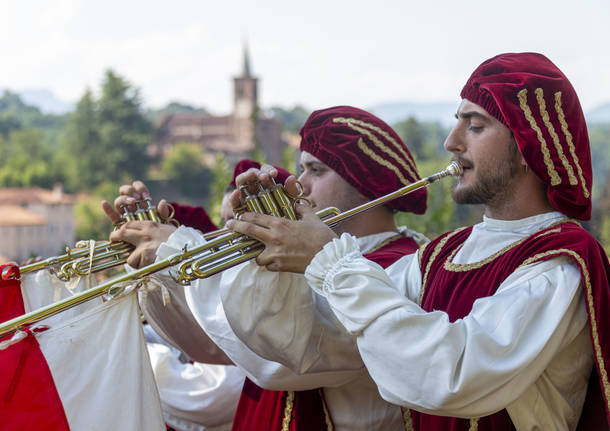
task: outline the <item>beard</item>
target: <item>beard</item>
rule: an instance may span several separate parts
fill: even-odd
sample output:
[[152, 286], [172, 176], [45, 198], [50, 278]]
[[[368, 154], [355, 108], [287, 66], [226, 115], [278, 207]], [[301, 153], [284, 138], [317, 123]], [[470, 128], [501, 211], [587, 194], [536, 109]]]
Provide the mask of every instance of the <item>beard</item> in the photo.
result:
[[505, 195], [510, 193], [510, 184], [517, 174], [519, 168], [518, 157], [518, 151], [513, 151], [509, 150], [508, 158], [500, 159], [502, 158], [495, 159], [480, 168], [476, 175], [473, 184], [461, 187], [457, 186], [451, 192], [453, 200], [458, 204], [487, 204], [501, 200]]

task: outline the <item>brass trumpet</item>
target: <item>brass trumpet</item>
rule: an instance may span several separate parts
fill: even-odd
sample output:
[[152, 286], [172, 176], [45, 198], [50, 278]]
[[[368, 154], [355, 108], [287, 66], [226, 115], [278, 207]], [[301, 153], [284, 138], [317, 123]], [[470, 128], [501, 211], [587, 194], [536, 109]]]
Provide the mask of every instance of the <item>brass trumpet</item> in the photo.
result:
[[[118, 285], [127, 282], [137, 280], [181, 263], [177, 279], [178, 283], [186, 284], [195, 279], [208, 277], [256, 257], [265, 248], [262, 243], [243, 235], [225, 230], [226, 233], [220, 235], [208, 242], [190, 250], [186, 249], [165, 259], [132, 272], [121, 275], [81, 293], [0, 324], [0, 337], [13, 333], [23, 326], [35, 323], [45, 318], [104, 294], [118, 289]], [[460, 176], [463, 168], [455, 161], [444, 170], [403, 187], [394, 192], [341, 213], [335, 207], [317, 213], [328, 226], [332, 227], [341, 222], [362, 212], [403, 196], [448, 176]], [[281, 205], [275, 205], [275, 210], [285, 217], [296, 219], [291, 204], [292, 217], [288, 216], [289, 211], [287, 207], [282, 209]], [[248, 202], [249, 195], [246, 199], [246, 207], [251, 212], [256, 206], [254, 197]], [[265, 192], [267, 196], [273, 193], [273, 189]]]

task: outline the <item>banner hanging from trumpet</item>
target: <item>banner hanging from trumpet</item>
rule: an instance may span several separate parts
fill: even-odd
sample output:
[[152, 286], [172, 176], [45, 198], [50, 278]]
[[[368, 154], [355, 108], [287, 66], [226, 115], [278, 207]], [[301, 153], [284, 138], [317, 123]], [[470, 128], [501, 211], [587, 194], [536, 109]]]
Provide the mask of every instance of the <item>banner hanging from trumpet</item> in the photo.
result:
[[[132, 292], [105, 302], [99, 297], [19, 330], [0, 339], [0, 429], [88, 430], [95, 429], [138, 430], [165, 430], [159, 400], [139, 320], [136, 293]], [[18, 268], [14, 266], [0, 267], [0, 320], [5, 321], [72, 295], [88, 287], [85, 279], [76, 280], [69, 286], [45, 270], [20, 277]]]

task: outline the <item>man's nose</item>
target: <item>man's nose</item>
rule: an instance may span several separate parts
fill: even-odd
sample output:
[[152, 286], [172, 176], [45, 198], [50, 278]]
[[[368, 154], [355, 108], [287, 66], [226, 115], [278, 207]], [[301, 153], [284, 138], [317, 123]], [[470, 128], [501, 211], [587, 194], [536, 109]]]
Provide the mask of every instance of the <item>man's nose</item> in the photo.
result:
[[448, 151], [454, 153], [460, 153], [464, 152], [465, 148], [463, 142], [463, 140], [458, 130], [457, 126], [451, 130], [444, 143], [444, 148]]
[[309, 195], [311, 191], [311, 186], [307, 176], [305, 172], [298, 177], [298, 180], [302, 187], [303, 195], [305, 197]]

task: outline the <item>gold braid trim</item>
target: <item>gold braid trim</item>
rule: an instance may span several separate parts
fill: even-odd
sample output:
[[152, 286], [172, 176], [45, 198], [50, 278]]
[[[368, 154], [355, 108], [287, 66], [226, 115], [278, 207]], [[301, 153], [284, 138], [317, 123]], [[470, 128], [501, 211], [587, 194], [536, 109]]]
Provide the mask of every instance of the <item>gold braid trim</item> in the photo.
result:
[[413, 425], [412, 422], [411, 413], [410, 409], [405, 408], [401, 406], [402, 416], [403, 422], [405, 427], [405, 431], [414, 431]]
[[536, 133], [541, 146], [544, 162], [547, 168], [548, 174], [551, 179], [551, 185], [555, 186], [561, 183], [561, 179], [554, 168], [548, 148], [545, 140], [540, 129], [536, 123], [536, 122], [527, 103], [527, 89], [522, 89], [518, 94], [520, 105], [525, 117], [528, 121], [531, 127]]
[[353, 118], [338, 117], [332, 120], [336, 123], [347, 123], [348, 125], [351, 123], [365, 127], [374, 131], [379, 134], [387, 140], [398, 150], [411, 166], [412, 170], [415, 174], [415, 178], [420, 178], [415, 162], [410, 154], [388, 133], [384, 130], [372, 124]]
[[562, 107], [561, 98], [562, 92], [557, 92], [554, 94], [555, 98], [555, 109], [558, 115], [559, 120], [564, 134], [572, 157], [576, 166], [585, 198], [589, 198], [590, 194], [583, 176], [581, 166], [580, 168], [579, 159], [575, 151], [574, 143], [573, 142], [573, 138], [569, 130]]
[[373, 143], [373, 144], [383, 152], [387, 154], [396, 161], [414, 178], [418, 178], [417, 174], [413, 172], [412, 168], [390, 148], [385, 145], [380, 139], [368, 130], [348, 122], [347, 126], [356, 131], [368, 137]]
[[420, 247], [417, 252], [418, 254], [418, 260], [420, 271], [424, 272], [423, 271], [422, 264], [423, 254], [426, 248], [430, 243], [431, 242], [429, 242], [420, 246]]
[[424, 273], [422, 282], [422, 286], [419, 298], [418, 304], [421, 306], [426, 286], [428, 275], [431, 268], [433, 262], [436, 258], [449, 239], [467, 227], [463, 227], [452, 232], [443, 238], [436, 246], [427, 263]]
[[400, 232], [395, 235], [392, 236], [381, 242], [369, 250], [362, 254], [369, 254], [379, 250], [380, 249], [393, 242], [404, 237], [406, 237]]
[[409, 184], [397, 167], [390, 162], [382, 158], [371, 150], [364, 142], [362, 138], [359, 138], [357, 145], [362, 151], [376, 162], [385, 167], [393, 171], [399, 179], [405, 186]]
[[589, 272], [584, 260], [579, 254], [572, 250], [568, 249], [558, 249], [544, 252], [533, 256], [525, 260], [520, 266], [527, 265], [545, 257], [566, 253], [574, 259], [580, 267], [581, 271], [584, 276], [585, 288], [585, 292], [590, 320], [593, 342], [595, 353], [600, 372], [604, 394], [607, 404], [606, 409], [610, 408], [610, 384], [608, 380], [608, 375], [605, 366], [604, 360], [602, 355], [593, 300], [592, 289]]
[[318, 391], [322, 401], [322, 405], [325, 417], [325, 420], [327, 431], [334, 431], [334, 427], [332, 423], [326, 402], [322, 392], [322, 391], [321, 387]]
[[[458, 251], [462, 248], [463, 243], [450, 253], [443, 266], [445, 270], [453, 272], [464, 272], [479, 268], [489, 263], [513, 248], [519, 245], [530, 238], [535, 236], [539, 237], [553, 233], [557, 233], [561, 231], [561, 226], [554, 229], [549, 229], [554, 226], [573, 221], [570, 219], [566, 220], [562, 220], [554, 223], [547, 227], [541, 229], [515, 242], [508, 245], [480, 261], [467, 264], [463, 264], [453, 263], [452, 261]], [[543, 232], [546, 229], [550, 230]]]
[[559, 138], [551, 122], [546, 107], [543, 90], [542, 88], [537, 88], [535, 91], [536, 96], [539, 106], [540, 114], [547, 129], [552, 138], [553, 142], [563, 166], [567, 172], [570, 184], [573, 185], [579, 184], [575, 176], [572, 167], [564, 154]]
[[478, 431], [478, 422], [480, 418], [471, 418], [470, 420], [470, 424], [469, 431]]
[[282, 422], [282, 431], [289, 431], [289, 427], [292, 420], [292, 410], [293, 412], [295, 394], [294, 391], [286, 391], [286, 399], [285, 403], [284, 416]]

